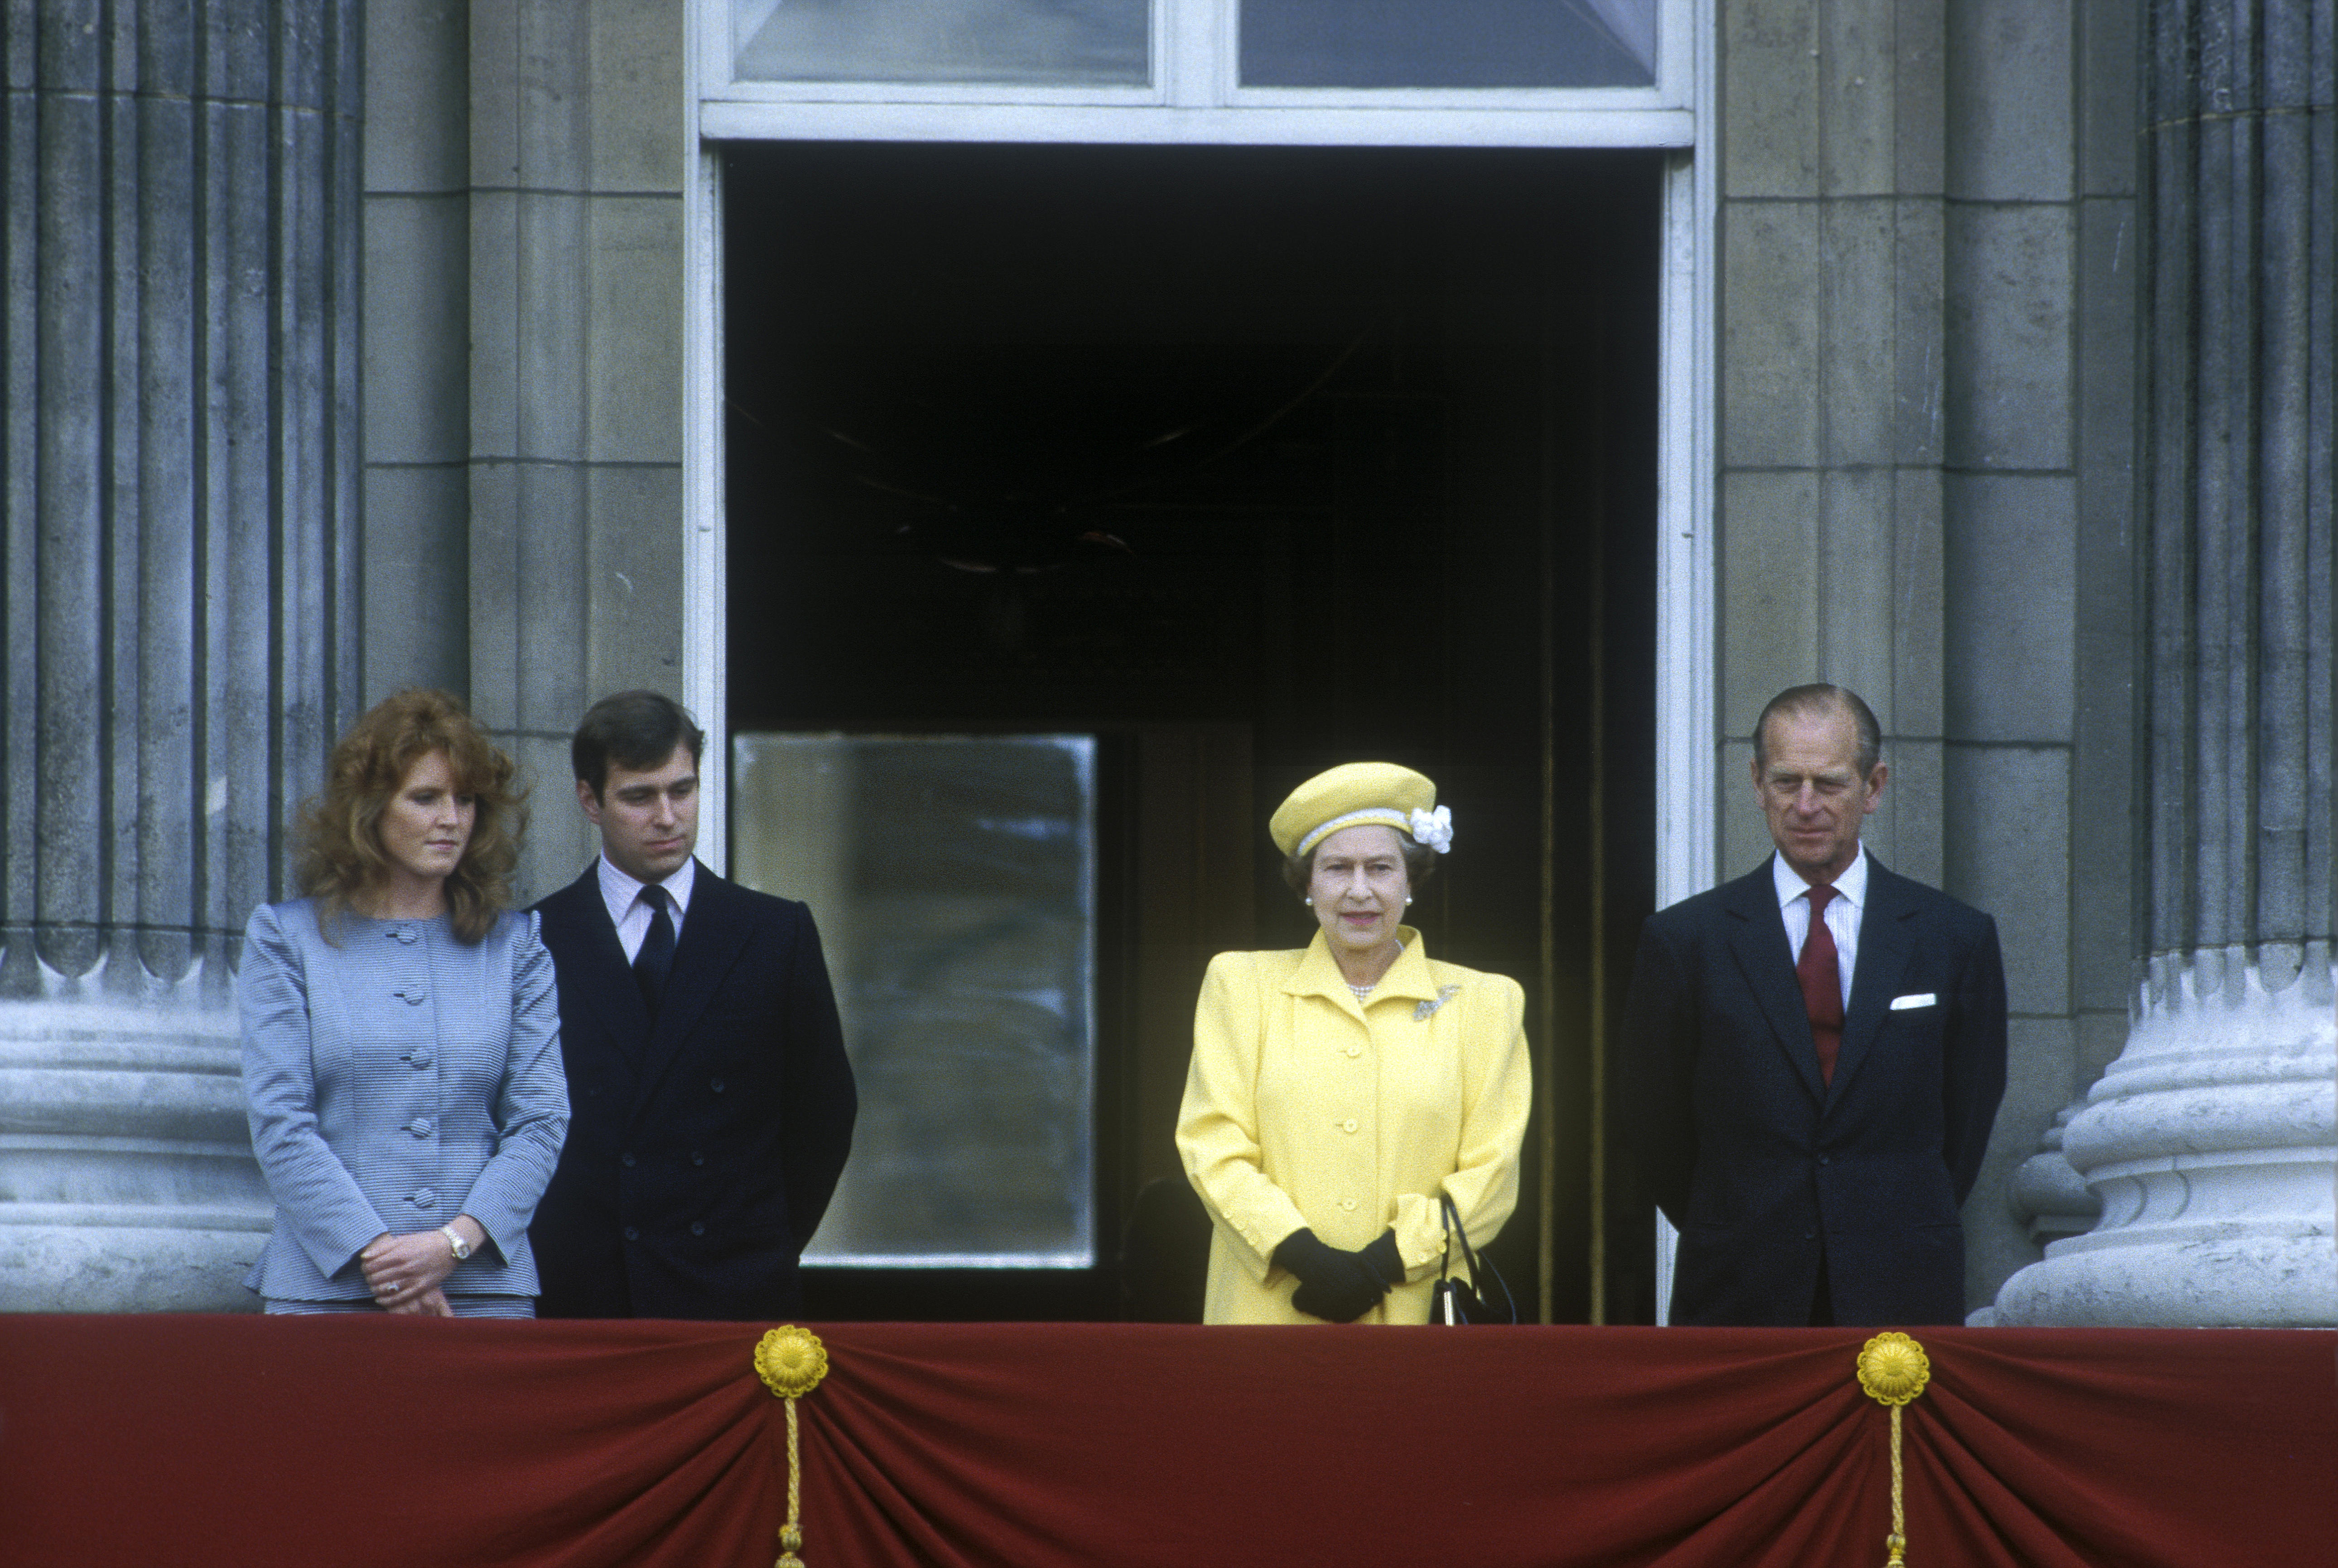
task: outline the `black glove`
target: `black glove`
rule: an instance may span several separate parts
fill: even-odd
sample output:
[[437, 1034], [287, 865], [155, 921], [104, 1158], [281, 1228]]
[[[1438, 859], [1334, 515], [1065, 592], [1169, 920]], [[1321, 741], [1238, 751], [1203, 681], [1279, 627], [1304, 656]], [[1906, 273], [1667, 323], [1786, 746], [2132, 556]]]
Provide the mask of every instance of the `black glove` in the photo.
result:
[[1376, 1263], [1375, 1254], [1393, 1256], [1395, 1249], [1391, 1231], [1361, 1252], [1329, 1247], [1303, 1227], [1277, 1246], [1272, 1261], [1298, 1277], [1300, 1283], [1292, 1297], [1292, 1305], [1300, 1311], [1334, 1323], [1351, 1323], [1370, 1309], [1389, 1290], [1392, 1280]]

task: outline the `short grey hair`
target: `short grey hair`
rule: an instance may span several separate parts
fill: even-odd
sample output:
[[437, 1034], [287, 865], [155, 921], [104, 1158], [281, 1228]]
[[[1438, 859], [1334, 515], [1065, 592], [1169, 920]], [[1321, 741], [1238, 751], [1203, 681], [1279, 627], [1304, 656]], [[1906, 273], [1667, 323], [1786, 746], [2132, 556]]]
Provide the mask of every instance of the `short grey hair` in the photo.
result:
[[1833, 713], [1848, 714], [1854, 722], [1858, 739], [1856, 766], [1862, 781], [1871, 775], [1880, 760], [1881, 741], [1880, 726], [1870, 705], [1855, 692], [1841, 685], [1821, 682], [1794, 686], [1775, 695], [1763, 710], [1752, 736], [1756, 767], [1766, 767], [1766, 729], [1773, 717], [1804, 718]]

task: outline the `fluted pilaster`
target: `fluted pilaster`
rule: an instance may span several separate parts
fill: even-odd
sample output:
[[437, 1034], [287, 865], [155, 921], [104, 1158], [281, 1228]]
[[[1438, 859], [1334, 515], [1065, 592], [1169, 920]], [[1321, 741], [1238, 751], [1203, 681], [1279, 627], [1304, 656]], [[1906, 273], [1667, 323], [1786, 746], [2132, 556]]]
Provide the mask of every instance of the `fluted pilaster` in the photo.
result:
[[352, 710], [356, 671], [357, 0], [6, 0], [0, 40], [4, 408], [5, 705], [0, 939], [0, 1306], [235, 1305], [232, 1253], [255, 1251], [268, 1220], [241, 1125], [226, 991], [240, 929], [254, 904], [285, 887], [290, 808], [319, 782], [325, 750]]
[[2338, 133], [2331, 0], [2155, 0], [2146, 15], [2142, 366], [2146, 413], [2137, 507], [2146, 537], [2141, 692], [2147, 733], [2137, 848], [2144, 945], [2129, 1042], [2064, 1132], [2064, 1153], [2104, 1204], [2101, 1220], [2008, 1282], [1997, 1303], [1999, 1321], [2032, 1323], [2338, 1324], [2333, 1177], [2338, 1177], [2338, 1017], [2333, 1017], [2333, 752], [2334, 432], [2338, 432]]

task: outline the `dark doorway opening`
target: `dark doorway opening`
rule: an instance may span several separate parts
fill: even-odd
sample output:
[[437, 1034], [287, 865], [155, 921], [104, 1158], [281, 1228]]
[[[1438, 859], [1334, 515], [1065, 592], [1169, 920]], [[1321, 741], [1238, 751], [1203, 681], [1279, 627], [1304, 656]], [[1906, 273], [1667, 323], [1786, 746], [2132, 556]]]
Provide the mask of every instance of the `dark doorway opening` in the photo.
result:
[[1172, 1136], [1201, 970], [1217, 949], [1303, 945], [1313, 926], [1281, 885], [1263, 819], [1292, 784], [1333, 761], [1388, 759], [1429, 773], [1456, 817], [1455, 853], [1414, 908], [1430, 953], [1522, 982], [1538, 1082], [1518, 1211], [1492, 1252], [1528, 1310], [1558, 1321], [1645, 1321], [1653, 1287], [1644, 1206], [1601, 1129], [1606, 1033], [1652, 892], [1656, 299], [1661, 156], [1631, 152], [752, 144], [730, 149], [724, 165], [730, 727], [734, 730], [1077, 730], [1099, 737], [1095, 1268], [1037, 1270], [816, 1269], [806, 1285], [813, 1318], [1120, 1318], [1126, 1309], [1119, 1243], [1144, 1188], [1179, 1175]]

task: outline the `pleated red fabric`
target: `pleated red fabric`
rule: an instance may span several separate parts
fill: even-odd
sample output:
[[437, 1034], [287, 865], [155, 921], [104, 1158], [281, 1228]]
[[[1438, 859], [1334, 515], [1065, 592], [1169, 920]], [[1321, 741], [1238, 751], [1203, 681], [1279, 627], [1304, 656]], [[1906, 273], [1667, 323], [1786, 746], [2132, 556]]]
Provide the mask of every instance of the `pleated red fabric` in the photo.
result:
[[[1853, 1379], [1864, 1330], [1224, 1328], [1018, 1324], [821, 1326], [832, 1370], [802, 1405], [805, 1558], [810, 1568], [1095, 1568], [1466, 1559], [1475, 1564], [1755, 1568], [1881, 1563], [1890, 1518], [1888, 1416]], [[750, 1357], [764, 1325], [197, 1317], [0, 1318], [0, 1563], [300, 1565], [769, 1565], [785, 1506], [783, 1408], [755, 1378]], [[2310, 1332], [2000, 1330], [1925, 1329], [1933, 1381], [1906, 1414], [1906, 1510], [1913, 1562], [2017, 1568], [2338, 1563], [2338, 1337]]]

